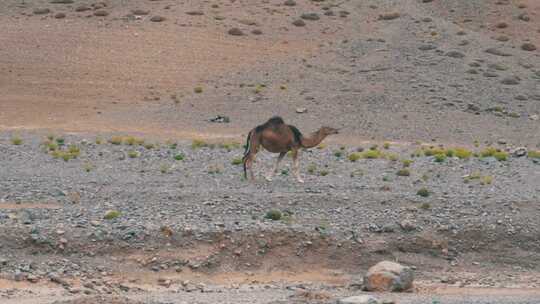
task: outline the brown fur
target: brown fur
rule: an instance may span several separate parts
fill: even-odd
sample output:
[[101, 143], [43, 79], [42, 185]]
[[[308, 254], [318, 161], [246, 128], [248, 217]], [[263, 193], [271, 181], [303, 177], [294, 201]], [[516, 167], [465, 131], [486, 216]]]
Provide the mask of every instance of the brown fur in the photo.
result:
[[337, 134], [339, 130], [328, 127], [322, 127], [318, 130], [305, 138], [295, 126], [285, 124], [282, 118], [278, 117], [272, 117], [265, 123], [256, 127], [249, 132], [247, 139], [246, 148], [243, 160], [244, 166], [244, 174], [247, 179], [247, 173], [249, 170], [251, 180], [255, 180], [252, 167], [256, 154], [261, 146], [268, 151], [274, 153], [279, 153], [276, 165], [267, 177], [268, 180], [271, 180], [273, 175], [279, 169], [279, 164], [288, 151], [292, 151], [294, 173], [299, 182], [303, 182], [299, 174], [298, 156], [300, 148], [311, 148], [320, 144], [328, 135]]

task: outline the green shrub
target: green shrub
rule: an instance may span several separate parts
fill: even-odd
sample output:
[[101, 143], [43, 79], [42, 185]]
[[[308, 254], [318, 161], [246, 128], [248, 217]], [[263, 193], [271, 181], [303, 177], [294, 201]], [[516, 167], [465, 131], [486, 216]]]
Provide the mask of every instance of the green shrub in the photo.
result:
[[399, 157], [397, 154], [393, 153], [389, 153], [385, 154], [385, 156], [388, 160], [392, 161], [396, 161], [400, 158]]
[[384, 150], [385, 149], [389, 149], [390, 147], [390, 143], [389, 142], [385, 142], [383, 145]]
[[342, 157], [343, 153], [342, 151], [335, 151], [334, 154], [334, 156], [338, 158]]
[[319, 173], [320, 176], [327, 176], [329, 173], [329, 171], [325, 170], [321, 170]]
[[198, 94], [202, 93], [203, 92], [203, 88], [200, 86], [198, 86], [194, 88], [194, 92]]
[[494, 152], [493, 157], [499, 161], [505, 161], [507, 160], [509, 155], [507, 155], [509, 154], [503, 151], [500, 151], [495, 153]]
[[113, 136], [113, 137], [109, 139], [109, 143], [113, 144], [114, 145], [118, 145], [122, 144], [123, 140], [123, 138], [119, 136]]
[[492, 147], [488, 147], [486, 148], [480, 152], [480, 156], [483, 157], [493, 157], [496, 152], [497, 154], [498, 150], [496, 148]]
[[454, 151], [454, 155], [459, 158], [462, 159], [467, 159], [471, 157], [472, 156], [472, 152], [464, 148], [455, 148]]
[[481, 184], [484, 185], [488, 185], [492, 183], [493, 179], [493, 177], [488, 175], [489, 176], [483, 176], [481, 180]]
[[410, 172], [409, 169], [405, 168], [398, 170], [396, 174], [398, 176], [404, 176], [402, 177], [410, 176]]
[[239, 165], [243, 163], [243, 159], [239, 157], [238, 158], [234, 158], [231, 163], [233, 164], [231, 165]]
[[65, 143], [65, 139], [63, 138], [56, 138], [56, 141], [59, 146], [63, 146]]
[[72, 144], [68, 146], [68, 151], [73, 157], [74, 158], [78, 157], [80, 154], [80, 149], [77, 145], [73, 144]]
[[166, 164], [162, 164], [160, 167], [160, 172], [164, 174], [169, 172], [169, 171], [171, 167], [170, 165]]
[[128, 157], [131, 158], [137, 158], [139, 156], [139, 152], [135, 151], [128, 151]]
[[310, 164], [307, 168], [308, 173], [313, 174], [314, 174], [317, 168], [316, 164]]
[[273, 210], [269, 210], [265, 215], [265, 218], [268, 219], [276, 221], [280, 220], [282, 218], [282, 214], [281, 211], [275, 209], [271, 209]]
[[376, 159], [381, 157], [381, 152], [377, 150], [369, 149], [371, 150], [366, 151], [362, 153], [363, 158], [370, 159]]
[[540, 159], [540, 150], [532, 150], [528, 152], [528, 156], [529, 158]]
[[402, 160], [403, 167], [405, 168], [410, 167], [410, 166], [413, 162], [413, 160], [405, 159], [406, 160]]
[[422, 188], [417, 191], [417, 195], [421, 196], [422, 197], [428, 197], [430, 194], [429, 190], [426, 188]]
[[348, 157], [348, 159], [352, 162], [354, 162], [362, 158], [362, 154], [361, 154], [357, 152], [353, 152], [355, 153], [351, 153]]
[[103, 141], [102, 138], [98, 137], [96, 137], [95, 142], [95, 144], [100, 145], [104, 142]]
[[455, 150], [453, 149], [447, 149], [445, 155], [448, 157], [454, 157], [455, 155]]
[[445, 161], [447, 157], [445, 154], [436, 154], [434, 158], [435, 162], [441, 163]]
[[191, 145], [192, 149], [202, 148], [203, 147], [207, 147], [208, 145], [205, 141], [198, 139], [194, 139], [196, 140], [193, 140]]
[[184, 159], [185, 157], [185, 155], [181, 153], [177, 154], [174, 156], [174, 158], [175, 160], [180, 161]]
[[433, 156], [439, 154], [445, 154], [446, 152], [447, 151], [441, 148], [430, 147], [423, 150], [425, 156]]
[[91, 163], [87, 162], [83, 165], [83, 167], [86, 172], [91, 172], [89, 171], [93, 170], [93, 165]]
[[420, 208], [426, 210], [431, 209], [431, 205], [428, 203], [424, 203], [422, 204], [421, 204]]
[[117, 218], [121, 215], [120, 211], [114, 210], [110, 210], [106, 212], [103, 219], [110, 220]]
[[23, 141], [19, 136], [13, 136], [11, 139], [11, 143], [14, 145], [20, 145], [24, 142]]

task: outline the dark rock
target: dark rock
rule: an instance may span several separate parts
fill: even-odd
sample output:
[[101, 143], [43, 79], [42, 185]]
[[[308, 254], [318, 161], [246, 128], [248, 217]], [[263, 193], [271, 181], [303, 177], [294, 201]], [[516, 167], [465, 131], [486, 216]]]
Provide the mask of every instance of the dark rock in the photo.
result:
[[157, 15], [150, 18], [151, 23], [152, 22], [161, 22], [165, 21], [165, 17], [159, 16]]
[[58, 13], [53, 16], [57, 19], [62, 19], [66, 17], [66, 14], [64, 13]]
[[485, 52], [493, 55], [506, 57], [511, 56], [512, 56], [511, 54], [496, 48], [489, 48], [485, 50]]
[[33, 14], [38, 15], [48, 14], [50, 13], [50, 9], [46, 8], [37, 8], [33, 10]]
[[450, 51], [446, 53], [447, 58], [448, 57], [460, 59], [465, 57], [466, 56], [462, 53], [457, 51]]
[[306, 20], [315, 21], [320, 19], [319, 15], [316, 13], [305, 13], [300, 16], [300, 18]]
[[286, 6], [296, 6], [297, 2], [296, 4], [296, 1], [292, 0], [286, 0], [283, 4]]
[[298, 19], [294, 21], [293, 20], [292, 24], [298, 27], [302, 27], [306, 25], [306, 24], [302, 19]]
[[518, 77], [512, 76], [508, 76], [510, 77], [506, 77], [501, 80], [501, 83], [505, 85], [518, 85], [520, 83], [520, 79]]
[[108, 11], [102, 10], [98, 10], [94, 12], [94, 16], [103, 17], [107, 16], [109, 15]]
[[523, 45], [522, 43], [521, 49], [527, 51], [535, 51], [537, 48], [534, 44], [530, 43], [524, 43]]
[[232, 28], [228, 30], [228, 34], [230, 35], [237, 36], [243, 36], [244, 34], [244, 32], [238, 28]]
[[391, 20], [396, 19], [400, 17], [400, 13], [396, 12], [392, 12], [390, 13], [386, 13], [379, 15], [379, 20]]

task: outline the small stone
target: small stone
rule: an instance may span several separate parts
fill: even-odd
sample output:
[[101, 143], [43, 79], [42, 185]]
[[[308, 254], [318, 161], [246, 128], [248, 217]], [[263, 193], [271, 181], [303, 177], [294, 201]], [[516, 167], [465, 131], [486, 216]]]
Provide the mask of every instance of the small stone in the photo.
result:
[[392, 12], [390, 13], [386, 13], [379, 15], [379, 20], [391, 20], [396, 19], [400, 17], [400, 13], [396, 12]]
[[404, 220], [400, 222], [400, 227], [405, 231], [411, 231], [416, 230], [417, 227], [415, 223], [409, 220]]
[[298, 19], [294, 21], [293, 20], [292, 24], [298, 27], [302, 27], [306, 25], [306, 24], [302, 19]]
[[508, 24], [505, 22], [500, 22], [496, 24], [496, 28], [503, 29], [508, 27]]
[[540, 120], [540, 116], [537, 114], [532, 114], [534, 115], [530, 115], [529, 118], [531, 120], [536, 121]]
[[103, 17], [107, 16], [110, 14], [107, 11], [103, 10], [98, 10], [94, 12], [94, 16]]
[[527, 13], [523, 13], [519, 15], [518, 18], [519, 19], [526, 22], [530, 21], [530, 18], [528, 14]]
[[252, 34], [257, 35], [262, 35], [263, 33], [262, 31], [258, 29], [255, 29], [251, 31]]
[[512, 76], [508, 76], [510, 77], [506, 77], [501, 80], [501, 84], [508, 85], [518, 85], [520, 83], [520, 79], [518, 77]]
[[33, 14], [37, 15], [48, 14], [50, 13], [50, 9], [46, 8], [38, 8], [33, 10]]
[[381, 302], [376, 297], [369, 295], [361, 295], [359, 296], [353, 296], [345, 298], [338, 300], [337, 304], [380, 304]]
[[165, 17], [163, 17], [161, 16], [157, 15], [150, 18], [151, 23], [152, 22], [161, 22], [165, 21]]
[[296, 4], [296, 1], [292, 0], [286, 0], [283, 4], [286, 6], [296, 6], [297, 2]]
[[74, 0], [51, 0], [50, 3], [55, 4], [70, 4], [74, 3]]
[[200, 16], [204, 15], [204, 12], [202, 11], [197, 10], [195, 11], [190, 11], [186, 12], [187, 15], [196, 16]]
[[527, 151], [528, 152], [526, 147], [517, 147], [519, 148], [515, 148], [512, 152], [512, 155], [515, 157], [522, 157], [527, 155]]
[[483, 73], [483, 76], [491, 78], [500, 76], [497, 73], [489, 71], [487, 71]]
[[535, 45], [531, 43], [524, 43], [523, 45], [522, 43], [521, 49], [527, 51], [535, 51], [537, 49]]
[[64, 13], [59, 13], [55, 14], [54, 18], [58, 19], [62, 19], [66, 17], [66, 14]]
[[501, 36], [498, 36], [495, 38], [496, 40], [501, 42], [505, 42], [509, 41], [509, 37], [503, 35], [499, 35]]
[[136, 9], [134, 10], [132, 10], [132, 14], [135, 15], [139, 16], [148, 15], [149, 13], [149, 11], [148, 10]]
[[463, 58], [466, 56], [462, 53], [457, 51], [450, 51], [446, 53], [447, 58], [448, 57], [455, 58], [461, 59], [459, 58]]
[[86, 11], [91, 10], [91, 8], [85, 5], [81, 5], [75, 8], [76, 13], [77, 12], [82, 12]]
[[320, 19], [319, 15], [316, 13], [305, 13], [300, 16], [300, 18], [306, 20], [315, 21]]
[[437, 48], [436, 46], [428, 44], [424, 45], [422, 45], [418, 47], [418, 49], [424, 51], [433, 50]]
[[298, 108], [296, 108], [296, 113], [303, 114], [301, 113], [306, 113], [307, 111], [307, 109], [302, 107]]
[[506, 57], [511, 56], [512, 56], [511, 54], [496, 48], [489, 48], [485, 50], [485, 52], [493, 55]]
[[244, 35], [243, 31], [238, 28], [231, 28], [228, 32], [229, 35], [238, 36], [242, 36]]

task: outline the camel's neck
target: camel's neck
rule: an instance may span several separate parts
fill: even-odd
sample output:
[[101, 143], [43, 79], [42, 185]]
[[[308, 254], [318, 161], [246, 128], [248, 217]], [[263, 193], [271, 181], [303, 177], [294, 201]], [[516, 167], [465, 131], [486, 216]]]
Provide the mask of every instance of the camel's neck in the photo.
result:
[[303, 148], [312, 148], [318, 146], [323, 140], [327, 136], [318, 131], [311, 134], [311, 135], [307, 137], [303, 137], [301, 143]]

